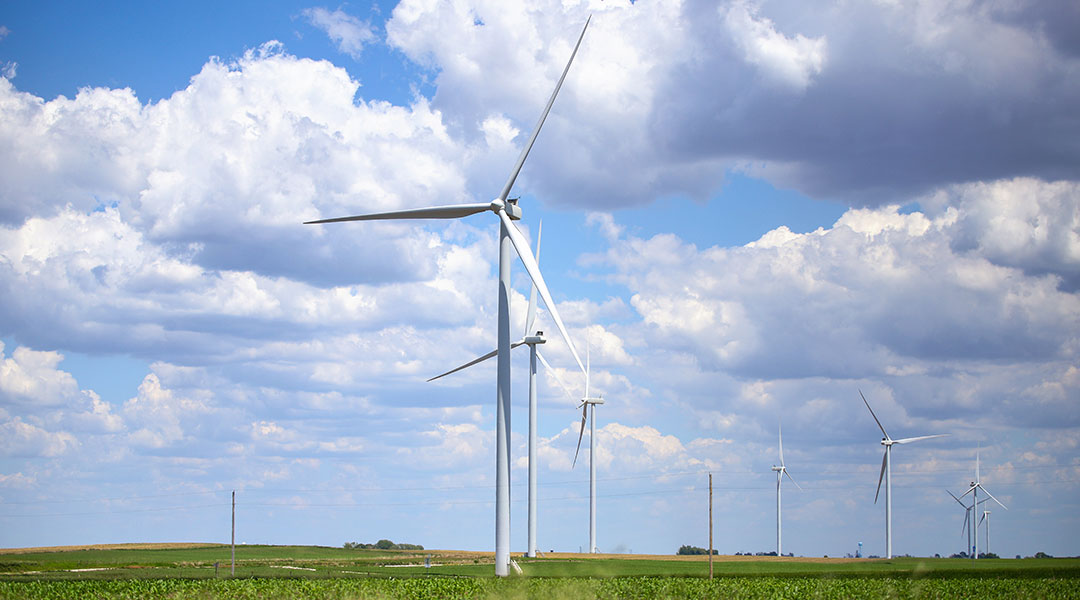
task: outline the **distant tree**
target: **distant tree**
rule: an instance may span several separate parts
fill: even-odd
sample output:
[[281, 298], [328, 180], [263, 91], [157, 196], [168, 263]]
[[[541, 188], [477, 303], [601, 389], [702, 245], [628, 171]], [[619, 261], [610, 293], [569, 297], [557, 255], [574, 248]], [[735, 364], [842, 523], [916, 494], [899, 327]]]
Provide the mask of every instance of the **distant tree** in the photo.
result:
[[986, 552], [984, 553], [979, 553], [978, 557], [981, 558], [1000, 558], [997, 554], [990, 552]]
[[[706, 555], [710, 552], [706, 549], [694, 546], [687, 545], [683, 545], [678, 549], [677, 555]], [[718, 555], [718, 550], [713, 549], [713, 555]]]
[[1052, 556], [1044, 552], [1040, 551], [1041, 552], [1037, 552], [1034, 556], [1034, 558], [1053, 558]]
[[386, 550], [393, 549], [395, 545], [393, 542], [387, 539], [381, 539], [375, 543], [375, 548], [377, 549]]
[[1015, 557], [1016, 559], [1020, 559], [1022, 558], [1021, 555], [1017, 554]]
[[936, 558], [941, 558], [940, 554], [939, 553], [935, 553], [934, 556]]

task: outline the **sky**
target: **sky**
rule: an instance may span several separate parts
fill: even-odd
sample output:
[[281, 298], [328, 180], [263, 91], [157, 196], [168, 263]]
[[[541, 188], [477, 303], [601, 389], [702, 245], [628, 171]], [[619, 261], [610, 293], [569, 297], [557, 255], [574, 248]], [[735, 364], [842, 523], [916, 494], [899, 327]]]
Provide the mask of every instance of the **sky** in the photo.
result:
[[[387, 539], [440, 549], [493, 550], [495, 365], [486, 363], [432, 383], [424, 381], [495, 347], [497, 229], [485, 214], [454, 221], [301, 225], [303, 221], [400, 208], [487, 201], [498, 194], [590, 14], [592, 21], [559, 97], [513, 190], [525, 215], [517, 225], [531, 242], [543, 226], [540, 266], [578, 350], [588, 349], [597, 408], [598, 548], [604, 552], [673, 553], [682, 545], [708, 545], [708, 473], [714, 474], [714, 543], [721, 553], [774, 551], [779, 427], [787, 469], [801, 488], [783, 486], [783, 551], [803, 555], [885, 554], [884, 500], [874, 498], [882, 456], [881, 433], [859, 396], [861, 390], [892, 438], [950, 434], [893, 449], [894, 554], [947, 555], [964, 550], [963, 511], [946, 493], [966, 491], [979, 456], [982, 483], [1008, 510], [993, 504], [991, 550], [1003, 556], [1080, 553], [1080, 53], [1080, 7], [1055, 1], [840, 0], [824, 6], [796, 1], [404, 0], [396, 5], [359, 2], [7, 3], [0, 17], [0, 547], [132, 542], [229, 541], [231, 491], [236, 491], [238, 543], [329, 545]], [[539, 371], [539, 542], [541, 550], [576, 551], [588, 546], [588, 431], [574, 466], [584, 377], [542, 306], [549, 371]], [[518, 350], [513, 363], [511, 550], [526, 550], [527, 352]], [[511, 313], [513, 335], [523, 330], [530, 282], [515, 263]]]

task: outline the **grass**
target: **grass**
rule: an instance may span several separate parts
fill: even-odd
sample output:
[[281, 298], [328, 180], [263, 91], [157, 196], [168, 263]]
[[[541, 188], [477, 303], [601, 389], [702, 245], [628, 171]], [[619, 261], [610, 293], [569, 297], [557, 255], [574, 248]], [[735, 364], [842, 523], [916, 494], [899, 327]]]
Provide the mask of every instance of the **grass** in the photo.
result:
[[[451, 551], [349, 550], [329, 547], [244, 545], [237, 547], [237, 577], [310, 579], [364, 577], [492, 577], [492, 553]], [[103, 547], [55, 551], [0, 551], [0, 573], [3, 580], [144, 579], [164, 578], [207, 579], [227, 577], [229, 573], [230, 546], [206, 544], [181, 546]], [[842, 577], [911, 579], [969, 577], [1063, 578], [1080, 580], [1080, 559], [987, 559], [976, 561], [957, 559], [911, 558], [860, 560], [830, 559], [781, 559], [765, 557], [719, 557], [713, 562], [716, 577], [763, 577], [818, 578]], [[651, 576], [666, 577], [708, 577], [708, 557], [613, 555], [600, 556], [560, 554], [536, 559], [515, 556], [526, 577], [610, 578]], [[432, 556], [432, 568], [422, 567], [425, 556]]]

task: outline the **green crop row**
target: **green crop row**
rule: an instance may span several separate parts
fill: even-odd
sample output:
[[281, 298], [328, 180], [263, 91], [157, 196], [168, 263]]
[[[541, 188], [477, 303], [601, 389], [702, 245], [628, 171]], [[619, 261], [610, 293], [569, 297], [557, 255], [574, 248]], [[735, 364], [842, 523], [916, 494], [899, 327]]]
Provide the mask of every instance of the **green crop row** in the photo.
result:
[[1076, 578], [981, 578], [977, 577], [936, 579], [838, 577], [834, 578], [796, 577], [728, 577], [711, 580], [694, 578], [662, 577], [626, 577], [604, 579], [570, 578], [491, 579], [487, 578], [325, 579], [250, 579], [204, 580], [174, 579], [0, 582], [0, 599], [53, 600], [70, 600], [79, 598], [169, 600], [229, 598], [234, 599], [299, 599], [416, 600], [457, 598], [483, 600], [498, 598], [571, 600], [581, 598], [592, 598], [605, 600], [729, 598], [742, 599], [803, 598], [837, 599], [858, 598], [1041, 598], [1052, 599], [1080, 598]]

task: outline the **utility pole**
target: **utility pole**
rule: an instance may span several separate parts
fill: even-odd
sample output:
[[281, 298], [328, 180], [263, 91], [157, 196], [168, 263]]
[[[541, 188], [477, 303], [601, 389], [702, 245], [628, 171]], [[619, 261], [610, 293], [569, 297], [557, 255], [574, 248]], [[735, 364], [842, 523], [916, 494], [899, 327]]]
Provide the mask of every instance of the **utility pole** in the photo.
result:
[[710, 471], [709, 476], [709, 577], [711, 581], [713, 578], [713, 497], [712, 474]]
[[231, 576], [235, 576], [235, 489], [232, 492], [232, 515], [231, 548]]

